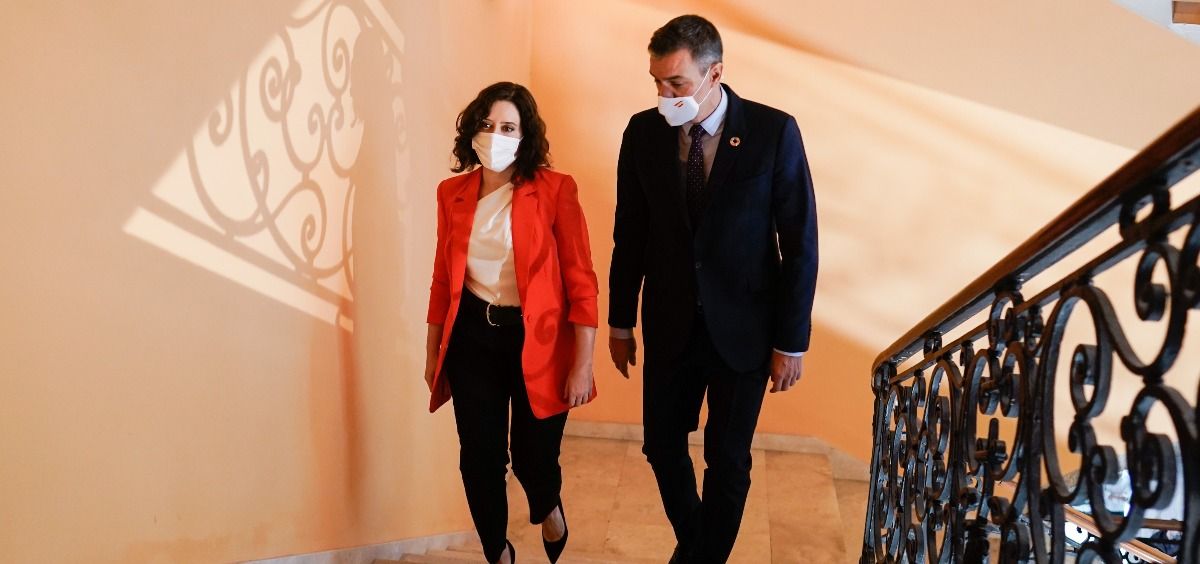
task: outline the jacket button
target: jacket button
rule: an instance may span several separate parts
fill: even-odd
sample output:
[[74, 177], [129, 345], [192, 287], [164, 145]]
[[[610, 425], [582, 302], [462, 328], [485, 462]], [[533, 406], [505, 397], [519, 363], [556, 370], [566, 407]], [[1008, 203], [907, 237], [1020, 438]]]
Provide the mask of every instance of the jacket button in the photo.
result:
[[700, 270], [702, 267], [702, 262], [700, 261], [696, 261], [694, 265], [696, 270]]

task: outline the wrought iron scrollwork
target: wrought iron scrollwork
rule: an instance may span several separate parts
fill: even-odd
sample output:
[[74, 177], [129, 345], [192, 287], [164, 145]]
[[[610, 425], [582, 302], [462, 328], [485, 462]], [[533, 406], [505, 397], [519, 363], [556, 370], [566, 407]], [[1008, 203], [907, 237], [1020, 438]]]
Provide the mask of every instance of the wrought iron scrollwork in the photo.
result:
[[[1015, 562], [1141, 562], [1128, 543], [1156, 534], [1147, 525], [1150, 517], [1174, 529], [1157, 547], [1176, 554], [1179, 562], [1200, 563], [1200, 389], [1180, 388], [1178, 374], [1196, 367], [1178, 366], [1189, 314], [1200, 306], [1200, 197], [1172, 208], [1170, 187], [1195, 169], [1200, 149], [1199, 111], [1186, 122], [1189, 139], [1170, 138], [1173, 153], [1160, 146], [1148, 149], [1138, 167], [1151, 157], [1161, 159], [1128, 189], [1112, 191], [1111, 203], [1064, 232], [1095, 234], [1115, 225], [1120, 239], [1115, 245], [1034, 295], [1026, 296], [1018, 283], [1036, 262], [1041, 269], [1078, 248], [1078, 241], [1053, 244], [1021, 259], [984, 294], [987, 320], [973, 328], [937, 321], [876, 365], [871, 382], [875, 397], [874, 446], [862, 562]], [[1123, 261], [1133, 261], [1132, 302], [1137, 321], [1121, 319], [1108, 292], [1095, 281]], [[1131, 343], [1130, 332], [1147, 326], [1162, 329], [1162, 339], [1148, 356]], [[1069, 390], [1069, 428], [1055, 428], [1056, 389]], [[1103, 416], [1119, 416], [1120, 441], [1106, 440], [1094, 424]], [[1137, 389], [1132, 403], [1113, 402], [1114, 385]], [[1084, 538], [1076, 535], [1070, 521], [1084, 515], [1091, 530]], [[1108, 496], [1123, 487], [1128, 499], [1114, 507]], [[1163, 413], [1168, 428], [1150, 424], [1151, 411]], [[1077, 458], [1070, 466], [1059, 455], [1064, 451]], [[1159, 513], [1173, 505], [1179, 512], [1163, 518]], [[1185, 234], [1180, 244], [1171, 242], [1176, 233]], [[1087, 335], [1068, 334], [1069, 325]], [[919, 349], [919, 358], [905, 358]]]

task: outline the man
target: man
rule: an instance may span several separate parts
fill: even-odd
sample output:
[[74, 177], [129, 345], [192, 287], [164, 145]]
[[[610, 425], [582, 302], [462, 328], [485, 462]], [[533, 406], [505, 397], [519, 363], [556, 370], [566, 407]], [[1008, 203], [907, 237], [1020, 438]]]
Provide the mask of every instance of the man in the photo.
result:
[[[665, 509], [678, 541], [672, 562], [726, 562], [736, 539], [750, 483], [750, 445], [770, 375], [772, 393], [789, 390], [800, 379], [803, 353], [808, 349], [817, 266], [817, 238], [814, 196], [801, 138], [795, 119], [781, 111], [743, 99], [722, 84], [722, 42], [716, 28], [702, 17], [690, 15], [677, 17], [655, 32], [649, 45], [651, 73], [658, 88], [659, 108], [634, 114], [625, 130], [619, 157], [613, 255], [610, 274], [610, 352], [617, 367], [628, 379], [628, 365], [636, 363], [636, 343], [632, 334], [641, 290], [645, 344], [644, 402], [645, 454], [654, 471]], [[709, 414], [705, 427], [703, 497], [698, 495], [686, 435], [698, 428], [700, 406], [707, 391]]]

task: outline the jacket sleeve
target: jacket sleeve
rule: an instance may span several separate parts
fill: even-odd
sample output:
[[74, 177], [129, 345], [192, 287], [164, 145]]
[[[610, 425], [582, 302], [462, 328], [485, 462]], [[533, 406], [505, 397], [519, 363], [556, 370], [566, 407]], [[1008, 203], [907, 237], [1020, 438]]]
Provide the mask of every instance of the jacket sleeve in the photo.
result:
[[437, 224], [436, 243], [427, 317], [427, 323], [438, 325], [445, 324], [450, 302], [448, 261], [446, 255], [446, 240], [448, 236], [448, 220], [441, 188], [439, 187], [437, 198]]
[[558, 193], [556, 215], [553, 228], [562, 278], [568, 302], [568, 321], [574, 324], [596, 327], [598, 323], [598, 308], [597, 303], [598, 283], [591, 259], [590, 242], [585, 218], [579, 201], [577, 184], [571, 176], [565, 176]]
[[800, 132], [794, 118], [789, 116], [780, 135], [773, 174], [772, 208], [781, 257], [780, 283], [777, 287], [774, 347], [778, 351], [803, 352], [808, 350], [811, 331], [811, 318], [818, 267], [818, 242], [815, 197], [810, 173]]
[[610, 297], [609, 326], [616, 328], [631, 328], [636, 325], [638, 301], [645, 272], [644, 258], [646, 250], [648, 226], [647, 206], [644, 192], [637, 177], [633, 164], [635, 145], [632, 119], [624, 133], [618, 159], [617, 169], [616, 204], [613, 238], [614, 242], [610, 267], [609, 283]]

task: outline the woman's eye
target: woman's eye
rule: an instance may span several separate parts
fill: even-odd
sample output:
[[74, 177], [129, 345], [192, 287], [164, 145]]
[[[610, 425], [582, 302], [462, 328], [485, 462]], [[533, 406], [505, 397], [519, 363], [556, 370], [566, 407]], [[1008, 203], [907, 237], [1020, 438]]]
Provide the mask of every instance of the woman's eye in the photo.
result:
[[503, 129], [504, 132], [511, 132], [515, 131], [515, 128], [511, 126], [505, 126]]

